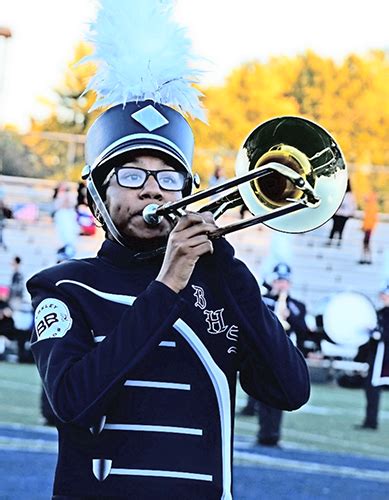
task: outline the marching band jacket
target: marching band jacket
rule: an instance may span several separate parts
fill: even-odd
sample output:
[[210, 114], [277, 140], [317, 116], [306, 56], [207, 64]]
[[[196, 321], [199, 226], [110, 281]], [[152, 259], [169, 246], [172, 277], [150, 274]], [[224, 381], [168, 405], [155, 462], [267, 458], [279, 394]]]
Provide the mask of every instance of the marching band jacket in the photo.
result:
[[378, 341], [370, 338], [369, 345], [371, 351], [369, 357], [371, 384], [376, 387], [379, 386], [389, 386], [389, 307], [387, 306], [377, 311], [377, 318], [380, 335]]
[[[306, 353], [305, 341], [310, 337], [310, 331], [305, 321], [306, 313], [306, 306], [301, 302], [293, 298], [289, 295], [286, 296], [286, 305], [289, 311], [289, 315], [287, 321], [289, 324], [289, 328], [286, 333], [290, 336], [295, 333], [296, 339], [295, 344], [302, 353]], [[279, 297], [278, 295], [272, 295], [270, 292], [263, 296], [263, 300], [270, 310], [274, 311]]]
[[262, 302], [257, 282], [244, 264], [234, 257], [233, 249], [223, 238], [214, 243], [214, 254], [201, 257], [187, 286], [179, 295], [155, 279], [161, 267], [162, 257], [145, 260], [135, 259], [134, 252], [106, 239], [96, 258], [68, 261], [43, 271], [31, 278], [28, 283], [35, 313], [35, 326], [32, 338], [32, 350], [50, 403], [59, 420], [59, 452], [54, 488], [54, 498], [127, 498], [139, 500], [200, 500], [231, 499], [232, 447], [236, 375], [239, 370], [241, 385], [247, 393], [268, 404], [286, 410], [298, 409], [309, 398], [309, 377], [304, 359], [288, 338], [275, 316]]

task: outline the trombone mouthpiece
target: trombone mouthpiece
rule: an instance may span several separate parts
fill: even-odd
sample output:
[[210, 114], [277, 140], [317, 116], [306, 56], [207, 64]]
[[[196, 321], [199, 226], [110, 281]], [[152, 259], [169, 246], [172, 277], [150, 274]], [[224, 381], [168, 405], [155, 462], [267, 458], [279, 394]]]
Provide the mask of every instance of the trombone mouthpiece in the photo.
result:
[[160, 224], [162, 220], [162, 216], [156, 214], [159, 207], [159, 205], [157, 204], [148, 204], [143, 210], [142, 215], [145, 222], [149, 225], [154, 226]]

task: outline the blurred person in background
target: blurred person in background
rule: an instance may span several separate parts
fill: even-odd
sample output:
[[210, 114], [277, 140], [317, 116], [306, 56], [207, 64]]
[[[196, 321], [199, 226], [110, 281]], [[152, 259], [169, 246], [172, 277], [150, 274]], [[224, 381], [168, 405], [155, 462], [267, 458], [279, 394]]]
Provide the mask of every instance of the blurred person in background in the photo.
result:
[[32, 354], [30, 350], [29, 340], [31, 335], [31, 330], [33, 321], [32, 314], [32, 310], [30, 302], [25, 300], [26, 288], [25, 278], [21, 270], [22, 260], [19, 256], [15, 256], [11, 262], [13, 270], [9, 287], [9, 294], [8, 301], [12, 310], [13, 326], [13, 332], [7, 337], [11, 340], [16, 340], [18, 347], [18, 361], [22, 363], [33, 363]]
[[[291, 283], [291, 276], [292, 272], [290, 266], [285, 263], [278, 263], [267, 281], [270, 288], [269, 292], [263, 296], [263, 301], [277, 316], [284, 328], [287, 334], [303, 354], [306, 355], [308, 351], [306, 347], [306, 343], [309, 339], [311, 333], [305, 321], [306, 313], [306, 305], [290, 296]], [[257, 437], [258, 444], [266, 446], [278, 446], [281, 435], [282, 410], [273, 407], [249, 397], [246, 407], [242, 409], [241, 415], [254, 415], [258, 411], [259, 421], [259, 429]]]
[[33, 323], [33, 316], [31, 304], [29, 301], [24, 300], [18, 305], [18, 309], [13, 311], [14, 330], [12, 334], [9, 338], [17, 342], [17, 355], [19, 363], [32, 363], [34, 362], [30, 346], [30, 340]]
[[341, 205], [337, 211], [332, 218], [332, 226], [326, 246], [331, 246], [332, 241], [335, 235], [338, 237], [337, 246], [340, 247], [342, 242], [343, 232], [348, 219], [355, 215], [356, 207], [356, 201], [351, 189], [350, 179], [348, 180], [346, 192]]
[[[226, 179], [222, 165], [218, 164], [220, 163], [220, 159], [217, 159], [217, 164], [211, 177], [209, 178], [208, 185], [209, 188], [214, 187], [226, 181]], [[220, 197], [220, 193], [210, 196], [210, 200], [212, 201]]]
[[9, 290], [8, 286], [0, 285], [0, 360], [6, 359], [6, 349], [9, 343], [9, 337], [12, 336], [14, 328], [14, 324], [12, 316], [12, 310], [8, 302]]
[[76, 243], [79, 232], [79, 226], [77, 220], [76, 204], [77, 200], [77, 195], [71, 188], [70, 184], [63, 182], [59, 184], [54, 200], [54, 221], [57, 233], [61, 246], [57, 252], [57, 261], [60, 261], [74, 257], [76, 250]]
[[[20, 270], [21, 258], [17, 256], [12, 261], [13, 270], [10, 286], [0, 286], [0, 335], [3, 336], [0, 346], [0, 350], [3, 354], [4, 360], [12, 357], [22, 363], [26, 362], [29, 363], [33, 362], [32, 354], [30, 348], [30, 340], [33, 321], [32, 309], [30, 302], [24, 299], [26, 289], [24, 277]], [[8, 351], [3, 351], [6, 346]]]
[[10, 306], [8, 300], [9, 294], [9, 287], [0, 284], [0, 335], [4, 335], [9, 333], [13, 329], [12, 310]]
[[77, 192], [77, 197], [76, 208], [77, 208], [81, 205], [87, 205], [87, 189], [85, 181], [81, 181], [78, 183]]
[[365, 381], [364, 386], [366, 399], [365, 416], [364, 421], [360, 424], [355, 426], [356, 429], [361, 430], [365, 429], [370, 430], [378, 430], [378, 419], [381, 394], [384, 386], [389, 386], [389, 281], [378, 294], [383, 307], [377, 311], [377, 331], [373, 332], [368, 344], [368, 362], [369, 366], [368, 375]]
[[83, 181], [78, 183], [77, 194], [76, 213], [77, 211], [77, 221], [79, 225], [79, 234], [87, 236], [95, 234], [96, 230], [95, 220], [91, 211], [88, 205], [87, 196], [87, 189], [85, 181]]
[[363, 209], [364, 211], [362, 228], [363, 234], [362, 249], [362, 253], [361, 258], [358, 263], [361, 264], [372, 264], [372, 257], [370, 243], [372, 234], [377, 224], [378, 220], [378, 208], [377, 193], [371, 192], [367, 194], [364, 200], [364, 205]]
[[0, 246], [3, 250], [7, 251], [7, 247], [4, 240], [4, 229], [6, 224], [6, 220], [12, 218], [12, 212], [6, 205], [3, 199], [1, 197], [0, 199]]
[[276, 265], [273, 270], [267, 281], [269, 283], [270, 289], [268, 293], [264, 295], [263, 299], [265, 303], [276, 315], [283, 325], [286, 332], [292, 341], [303, 354], [307, 354], [305, 344], [305, 342], [310, 335], [310, 331], [305, 321], [306, 315], [306, 308], [305, 304], [297, 300], [291, 296], [292, 278], [292, 272], [291, 268], [288, 264], [281, 262]]
[[26, 291], [25, 284], [25, 279], [23, 274], [21, 271], [21, 265], [22, 259], [18, 256], [16, 256], [12, 259], [11, 264], [13, 271], [11, 276], [11, 280], [9, 288], [9, 301], [10, 305], [14, 311], [19, 309], [19, 307], [24, 297]]

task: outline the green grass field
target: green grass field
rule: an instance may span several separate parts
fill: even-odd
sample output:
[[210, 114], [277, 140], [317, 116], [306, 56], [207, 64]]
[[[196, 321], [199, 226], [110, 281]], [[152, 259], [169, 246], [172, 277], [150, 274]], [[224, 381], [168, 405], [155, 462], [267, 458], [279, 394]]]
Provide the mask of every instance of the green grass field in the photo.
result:
[[[312, 386], [312, 393], [309, 403], [297, 412], [284, 412], [282, 444], [286, 447], [295, 447], [311, 450], [319, 450], [335, 452], [343, 452], [367, 456], [389, 458], [389, 391], [383, 391], [380, 412], [380, 427], [378, 431], [359, 431], [354, 429], [353, 425], [361, 422], [363, 418], [365, 401], [363, 389], [345, 389], [333, 384], [317, 384]], [[0, 422], [40, 425], [39, 401], [40, 395], [40, 380], [35, 366], [0, 362]], [[236, 434], [255, 437], [258, 426], [256, 417], [242, 417], [238, 416], [236, 420]], [[239, 389], [238, 394], [238, 407], [245, 403], [245, 394]]]
[[17, 423], [33, 425], [38, 425], [40, 422], [39, 401], [40, 397], [40, 379], [35, 365], [0, 362], [0, 422]]
[[[380, 427], [378, 431], [364, 430], [357, 430], [352, 427], [362, 422], [364, 415], [365, 397], [363, 389], [345, 389], [329, 382], [328, 384], [316, 384], [312, 386], [311, 398], [306, 406], [296, 412], [284, 412], [282, 430], [283, 442], [289, 446], [295, 446], [311, 450], [320, 450], [334, 452], [342, 452], [361, 455], [389, 458], [389, 391], [384, 391], [381, 398]], [[238, 417], [236, 423], [236, 434], [253, 435], [257, 432], [257, 419], [253, 417]], [[241, 393], [240, 397], [244, 398], [245, 394]]]

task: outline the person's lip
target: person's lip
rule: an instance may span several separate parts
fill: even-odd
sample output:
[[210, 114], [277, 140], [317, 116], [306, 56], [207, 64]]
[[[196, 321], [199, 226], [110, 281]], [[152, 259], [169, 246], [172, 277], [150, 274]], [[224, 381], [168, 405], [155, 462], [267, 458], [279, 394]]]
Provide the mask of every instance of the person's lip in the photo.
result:
[[144, 207], [137, 210], [130, 214], [131, 217], [139, 216], [143, 216], [143, 213]]
[[158, 208], [162, 206], [164, 204], [162, 203], [158, 203], [154, 202], [152, 203], [148, 203], [134, 212], [134, 214], [139, 215], [143, 215], [143, 213], [144, 209], [150, 205], [158, 205]]
[[151, 225], [147, 224], [143, 217], [143, 208], [142, 210], [135, 212], [129, 216], [129, 222], [133, 219], [140, 217], [144, 223], [148, 228], [158, 228], [159, 226], [159, 224], [155, 225]]
[[[136, 211], [131, 214], [131, 217], [138, 216], [142, 216], [143, 218], [143, 212], [145, 208], [149, 205], [151, 204], [148, 204], [146, 205], [140, 209]], [[162, 204], [159, 205], [162, 206]]]

